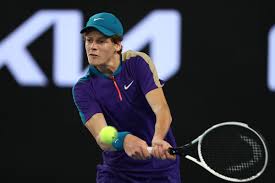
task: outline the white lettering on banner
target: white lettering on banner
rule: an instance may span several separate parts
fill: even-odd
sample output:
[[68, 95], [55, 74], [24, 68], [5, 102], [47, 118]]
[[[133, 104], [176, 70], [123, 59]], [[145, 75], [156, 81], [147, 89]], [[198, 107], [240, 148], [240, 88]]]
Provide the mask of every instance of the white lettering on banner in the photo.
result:
[[268, 87], [270, 90], [275, 92], [275, 25], [270, 29], [268, 37], [268, 66], [267, 70], [268, 78]]
[[180, 69], [181, 58], [181, 15], [177, 11], [173, 10], [156, 10], [152, 12], [131, 29], [124, 37], [123, 45], [123, 49], [126, 50], [130, 49], [137, 50], [142, 49], [145, 45], [149, 43], [150, 49], [149, 48], [150, 53], [149, 54], [154, 62], [160, 78], [166, 80], [170, 78]]
[[[5, 65], [17, 82], [22, 86], [47, 86], [48, 81], [47, 77], [38, 65], [35, 60], [27, 50], [27, 46], [37, 39], [53, 25], [53, 68], [53, 81], [56, 86], [61, 87], [72, 87], [76, 80], [86, 72], [87, 68], [83, 72], [82, 67], [83, 60], [82, 55], [83, 51], [82, 44], [82, 38], [79, 33], [83, 25], [83, 16], [79, 10], [40, 10], [22, 24], [13, 32], [7, 37], [0, 42], [0, 69]], [[150, 55], [154, 61], [160, 77], [166, 80], [175, 75], [180, 66], [181, 20], [180, 14], [174, 10], [154, 10], [135, 26], [125, 35], [123, 43], [125, 50], [129, 48], [135, 50], [141, 50], [145, 45], [149, 43], [150, 49]], [[165, 22], [165, 24], [159, 24], [159, 22]]]
[[57, 85], [71, 85], [72, 82], [81, 70], [79, 62], [81, 61], [81, 37], [75, 35], [79, 35], [80, 28], [82, 25], [82, 16], [79, 11], [71, 10], [41, 10], [36, 13], [26, 21], [7, 37], [1, 41], [0, 48], [0, 68], [5, 65], [6, 65], [9, 70], [19, 84], [23, 86], [46, 86], [48, 81], [47, 77], [39, 67], [27, 49], [27, 46], [40, 36], [52, 26], [54, 31], [54, 42], [53, 71], [53, 77]]

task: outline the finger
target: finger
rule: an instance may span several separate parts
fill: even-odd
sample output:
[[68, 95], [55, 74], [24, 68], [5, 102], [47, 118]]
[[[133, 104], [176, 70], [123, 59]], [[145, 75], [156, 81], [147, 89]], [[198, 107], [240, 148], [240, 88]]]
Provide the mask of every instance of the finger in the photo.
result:
[[157, 151], [158, 157], [159, 159], [163, 159], [162, 147], [161, 146], [157, 146]]
[[128, 156], [131, 157], [131, 158], [136, 160], [140, 158], [139, 157], [138, 153], [136, 149], [132, 149], [130, 150], [132, 151], [128, 152]]
[[146, 142], [144, 141], [142, 141], [139, 145], [137, 149], [136, 155], [137, 155], [139, 159], [143, 160], [147, 159], [148, 155], [149, 157], [150, 155], [147, 149], [148, 146]]
[[150, 156], [149, 152], [147, 151], [147, 147], [145, 146], [141, 146], [138, 148], [138, 152], [137, 150], [136, 155], [139, 159], [144, 160], [148, 157], [146, 156]]
[[148, 145], [147, 147], [147, 144], [143, 144], [145, 145], [140, 146], [140, 155], [142, 159], [142, 160], [146, 160], [148, 158], [149, 154], [149, 153], [147, 149]]
[[145, 148], [142, 148], [142, 152], [144, 160], [151, 158], [151, 154], [148, 152], [147, 147], [143, 147]]
[[142, 147], [139, 147], [138, 151], [136, 153], [136, 157], [137, 155], [138, 159], [143, 160], [145, 159], [142, 151]]
[[136, 151], [134, 155], [135, 158], [140, 160], [143, 159], [143, 158], [140, 152], [138, 151]]
[[146, 160], [147, 159], [144, 153], [142, 152], [140, 155], [141, 160]]
[[131, 152], [128, 152], [127, 155], [133, 159], [137, 159], [135, 157], [135, 154]]
[[166, 155], [167, 150], [162, 147], [160, 147], [160, 155], [162, 160], [167, 159], [167, 153]]
[[158, 148], [158, 146], [154, 146], [152, 152], [152, 154], [154, 157], [159, 159], [160, 158]]
[[135, 150], [131, 156], [132, 158], [138, 160], [142, 159], [142, 157], [139, 152], [138, 150]]

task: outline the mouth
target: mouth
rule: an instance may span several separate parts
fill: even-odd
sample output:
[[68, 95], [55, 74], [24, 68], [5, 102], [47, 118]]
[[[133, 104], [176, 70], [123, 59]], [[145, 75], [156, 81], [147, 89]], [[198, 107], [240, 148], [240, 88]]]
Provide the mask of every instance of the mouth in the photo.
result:
[[89, 54], [89, 56], [94, 57], [99, 57], [97, 56], [99, 55], [95, 54], [91, 53], [93, 54]]

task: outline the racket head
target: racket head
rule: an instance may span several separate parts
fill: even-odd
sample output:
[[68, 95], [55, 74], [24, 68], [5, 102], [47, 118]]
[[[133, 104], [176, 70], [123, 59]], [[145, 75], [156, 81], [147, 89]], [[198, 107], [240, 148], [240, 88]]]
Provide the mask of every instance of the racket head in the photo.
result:
[[262, 136], [257, 132], [251, 128], [247, 124], [240, 122], [224, 122], [213, 126], [204, 132], [198, 139], [198, 153], [200, 161], [199, 164], [213, 174], [225, 180], [236, 182], [246, 182], [255, 179], [261, 175], [264, 171], [267, 165], [268, 159], [268, 151], [264, 140]]

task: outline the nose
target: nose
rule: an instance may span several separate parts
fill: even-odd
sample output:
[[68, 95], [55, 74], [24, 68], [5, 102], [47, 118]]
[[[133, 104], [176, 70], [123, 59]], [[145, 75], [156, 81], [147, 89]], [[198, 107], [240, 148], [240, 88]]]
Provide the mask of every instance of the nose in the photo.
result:
[[92, 50], [96, 50], [97, 48], [97, 46], [95, 42], [92, 42], [90, 46], [90, 47]]

